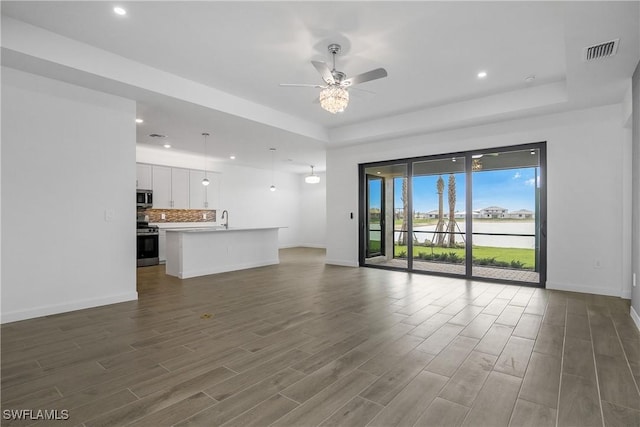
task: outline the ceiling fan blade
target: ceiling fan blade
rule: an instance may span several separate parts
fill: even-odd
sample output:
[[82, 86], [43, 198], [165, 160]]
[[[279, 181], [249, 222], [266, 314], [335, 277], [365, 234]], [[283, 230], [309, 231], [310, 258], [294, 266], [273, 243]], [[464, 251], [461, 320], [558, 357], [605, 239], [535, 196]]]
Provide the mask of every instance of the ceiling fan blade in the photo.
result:
[[388, 76], [387, 71], [383, 68], [379, 68], [355, 76], [345, 80], [342, 83], [342, 85], [349, 86], [362, 83], [373, 80], [383, 78]]
[[328, 84], [334, 84], [335, 80], [328, 65], [326, 63], [317, 61], [311, 61], [312, 64], [320, 74], [321, 75], [323, 80]]
[[354, 87], [350, 87], [349, 90], [349, 92], [356, 94], [358, 93], [362, 94], [363, 93], [370, 95], [375, 95], [376, 93], [377, 92], [367, 90], [360, 88]]
[[302, 87], [321, 88], [325, 88], [325, 86], [314, 84], [281, 84], [278, 86], [285, 87]]

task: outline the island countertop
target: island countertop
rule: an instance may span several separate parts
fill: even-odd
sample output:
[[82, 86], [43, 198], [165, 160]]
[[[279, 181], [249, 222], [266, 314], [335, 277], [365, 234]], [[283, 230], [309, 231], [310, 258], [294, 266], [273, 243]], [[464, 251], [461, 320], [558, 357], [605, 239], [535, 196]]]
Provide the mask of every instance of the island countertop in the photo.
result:
[[221, 232], [243, 231], [266, 230], [285, 228], [287, 227], [270, 226], [272, 227], [231, 227], [227, 228], [223, 226], [207, 226], [203, 227], [197, 227], [175, 228], [165, 228], [164, 230], [168, 232], [179, 232], [198, 233]]
[[283, 227], [234, 227], [226, 228], [222, 226], [210, 227], [166, 228], [166, 274], [178, 277], [182, 279], [275, 264], [279, 264], [278, 243], [278, 229]]

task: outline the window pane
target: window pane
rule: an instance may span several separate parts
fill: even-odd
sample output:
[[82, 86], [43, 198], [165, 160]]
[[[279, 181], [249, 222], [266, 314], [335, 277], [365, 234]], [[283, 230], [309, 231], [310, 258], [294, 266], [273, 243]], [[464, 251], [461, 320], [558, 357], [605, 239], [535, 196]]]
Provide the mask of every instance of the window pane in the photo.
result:
[[509, 152], [499, 152], [473, 156], [472, 170], [473, 196], [472, 275], [477, 277], [492, 278], [515, 281], [539, 282], [537, 222], [539, 208], [538, 197], [538, 180], [539, 175], [538, 150], [521, 150]]
[[465, 275], [465, 171], [464, 157], [452, 158], [423, 161], [414, 163], [412, 180], [413, 196], [413, 269], [416, 270]]

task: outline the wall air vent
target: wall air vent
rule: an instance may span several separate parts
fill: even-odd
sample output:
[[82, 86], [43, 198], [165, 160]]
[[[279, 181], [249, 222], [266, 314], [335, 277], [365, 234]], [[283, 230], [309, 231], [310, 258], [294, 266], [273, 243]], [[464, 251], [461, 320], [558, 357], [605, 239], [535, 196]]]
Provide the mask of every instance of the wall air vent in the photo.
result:
[[612, 56], [616, 54], [618, 49], [619, 39], [615, 39], [607, 42], [601, 43], [587, 47], [583, 48], [583, 61], [589, 61]]

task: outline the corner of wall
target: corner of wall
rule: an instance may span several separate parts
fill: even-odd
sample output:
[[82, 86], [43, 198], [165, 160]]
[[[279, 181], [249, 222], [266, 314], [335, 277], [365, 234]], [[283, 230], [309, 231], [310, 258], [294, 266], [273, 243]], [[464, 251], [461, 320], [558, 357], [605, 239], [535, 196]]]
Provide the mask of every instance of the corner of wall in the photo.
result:
[[635, 324], [639, 331], [640, 331], [640, 317], [636, 311], [635, 310], [633, 306], [631, 306], [630, 311], [630, 315]]

